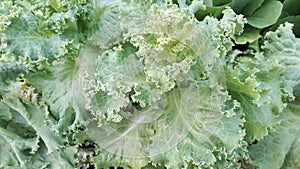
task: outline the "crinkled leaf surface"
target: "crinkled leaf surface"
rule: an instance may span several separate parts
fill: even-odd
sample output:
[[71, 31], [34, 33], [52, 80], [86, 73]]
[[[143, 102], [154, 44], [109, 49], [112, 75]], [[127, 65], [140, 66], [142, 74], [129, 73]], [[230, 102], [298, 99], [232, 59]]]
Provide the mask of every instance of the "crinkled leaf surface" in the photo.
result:
[[[299, 142], [298, 119], [300, 90], [299, 83], [299, 40], [293, 34], [291, 24], [286, 23], [276, 30], [279, 24], [285, 21], [298, 22], [297, 3], [293, 0], [280, 1], [272, 0], [242, 0], [238, 1], [202, 0], [187, 1], [183, 0], [152, 0], [148, 1], [128, 0], [1, 0], [0, 8], [0, 168], [108, 168], [113, 167], [138, 168], [248, 168], [255, 165], [265, 168], [299, 168]], [[297, 23], [293, 31], [297, 34]], [[265, 33], [271, 29], [277, 31]]]
[[120, 28], [119, 15], [120, 11], [119, 9], [122, 2], [121, 0], [102, 0], [100, 1], [96, 0], [92, 0], [91, 2], [94, 9], [93, 13], [92, 14], [93, 19], [89, 23], [88, 25], [90, 34], [93, 35], [89, 38], [89, 42], [94, 45], [98, 45], [103, 48], [107, 48], [115, 42], [120, 40], [121, 38], [122, 31]]
[[59, 62], [55, 62], [44, 71], [32, 72], [27, 76], [28, 81], [39, 90], [41, 91], [44, 100], [50, 107], [53, 118], [58, 120], [56, 129], [61, 132], [67, 130], [70, 125], [78, 123], [84, 123], [90, 119], [90, 115], [86, 112], [85, 107], [86, 102], [83, 95], [82, 90], [79, 86], [79, 72], [87, 68], [88, 62], [93, 58], [89, 58], [88, 54], [85, 59], [79, 58], [75, 60], [68, 58], [64, 59]]
[[6, 93], [8, 89], [9, 91], [9, 87], [10, 83], [14, 82], [20, 75], [20, 74], [25, 72], [26, 68], [24, 64], [20, 62], [12, 61], [4, 61], [0, 62], [0, 95], [4, 95], [5, 91]]
[[[56, 151], [62, 147], [66, 141], [63, 137], [59, 136], [46, 125], [45, 118], [47, 111], [46, 107], [33, 104], [16, 98], [13, 99], [4, 99], [1, 103], [1, 107], [5, 107], [6, 111], [1, 111], [1, 118], [4, 122], [1, 128], [1, 148], [1, 166], [22, 166], [26, 164], [37, 151], [40, 146], [38, 144], [41, 140], [45, 145], [47, 155]], [[19, 128], [20, 126], [24, 127], [20, 130]]]
[[[62, 11], [66, 9], [57, 8], [56, 11], [46, 3], [42, 1], [32, 2], [31, 1], [25, 2], [20, 1], [10, 2], [5, 0], [2, 4], [6, 9], [12, 9], [8, 11], [4, 10], [0, 11], [3, 17], [4, 24], [0, 30], [1, 38], [1, 44], [0, 49], [9, 57], [25, 57], [30, 59], [30, 61], [37, 61], [47, 59], [51, 61], [72, 51], [71, 48], [78, 48], [79, 35], [77, 31], [77, 27], [74, 23], [76, 19], [76, 14], [82, 11], [75, 5], [82, 5], [81, 2], [70, 4], [65, 4], [66, 6], [71, 5], [75, 7], [66, 12]], [[45, 11], [39, 10], [39, 8], [44, 8]]]
[[[45, 107], [40, 107], [38, 110], [38, 106], [37, 106], [30, 104], [23, 103], [23, 101], [21, 100], [7, 100], [9, 99], [2, 101], [8, 106], [9, 106], [12, 111], [16, 111], [16, 113], [19, 113], [20, 117], [24, 118], [25, 122], [22, 123], [28, 123], [28, 126], [32, 128], [31, 130], [33, 130], [36, 132], [36, 136], [41, 138], [45, 144], [48, 150], [48, 154], [58, 149], [63, 145], [64, 141], [64, 139], [59, 136], [57, 136], [55, 132], [51, 131], [46, 125], [44, 119], [47, 111]], [[39, 115], [35, 116], [36, 113], [40, 113]]]
[[277, 116], [286, 107], [282, 99], [284, 95], [280, 88], [282, 83], [276, 79], [279, 79], [284, 72], [284, 68], [275, 61], [269, 63], [264, 60], [264, 56], [260, 54], [256, 54], [255, 58], [249, 57], [244, 57], [239, 59], [237, 63], [240, 64], [234, 69], [230, 68], [226, 70], [226, 80], [228, 89], [233, 98], [237, 99], [241, 104], [242, 109], [245, 113], [246, 119], [245, 126], [247, 135], [246, 137], [251, 140], [259, 139], [268, 134], [268, 128], [274, 128], [278, 122]]
[[[144, 24], [137, 24], [141, 19], [126, 9], [121, 16], [121, 28], [125, 30], [125, 41], [109, 50], [90, 50], [87, 45], [87, 53], [92, 52], [95, 56], [99, 55], [93, 72], [87, 71], [82, 76], [82, 82], [86, 99], [90, 101], [86, 107], [93, 112], [98, 121], [90, 123], [87, 127], [87, 132], [90, 138], [97, 143], [101, 150], [99, 155], [94, 158], [96, 165], [103, 166], [116, 166], [121, 164], [129, 168], [145, 166], [150, 158], [154, 164], [163, 165], [173, 168], [179, 168], [188, 165], [190, 161], [196, 165], [210, 166], [225, 165], [240, 165], [236, 162], [226, 162], [227, 158], [238, 158], [238, 153], [232, 153], [240, 147], [244, 133], [240, 126], [243, 122], [242, 113], [235, 113], [236, 110], [226, 111], [225, 102], [228, 96], [223, 90], [224, 80], [224, 73], [218, 62], [231, 46], [229, 37], [240, 31], [243, 21], [230, 10], [224, 11], [224, 18], [220, 21], [210, 18], [202, 22], [195, 21], [187, 11], [180, 11], [176, 6], [162, 7], [155, 5], [150, 8], [147, 15], [143, 14]], [[212, 33], [210, 27], [215, 32], [224, 32], [224, 36], [216, 36]], [[222, 127], [232, 125], [231, 130], [227, 130]], [[222, 163], [216, 159], [215, 154], [219, 154], [218, 159], [223, 159]], [[116, 161], [115, 165], [109, 161]]]
[[287, 109], [282, 113], [281, 117], [281, 122], [277, 129], [268, 136], [260, 141], [256, 144], [250, 146], [249, 150], [250, 156], [252, 163], [263, 168], [291, 168], [294, 166], [299, 166], [299, 161], [295, 160], [298, 156], [296, 152], [298, 152], [297, 146], [299, 147], [298, 141], [299, 134], [300, 114], [299, 103], [297, 100], [296, 102], [289, 104]]
[[295, 37], [292, 31], [292, 25], [287, 23], [280, 26], [275, 32], [271, 32], [267, 33], [265, 42], [263, 48], [267, 57], [278, 60], [278, 62], [286, 67], [286, 73], [281, 78], [284, 84], [284, 89], [288, 96], [292, 98], [296, 95], [300, 95], [299, 86], [300, 82], [299, 80], [300, 76], [298, 72], [299, 68], [300, 55], [298, 51], [300, 47], [300, 39]]

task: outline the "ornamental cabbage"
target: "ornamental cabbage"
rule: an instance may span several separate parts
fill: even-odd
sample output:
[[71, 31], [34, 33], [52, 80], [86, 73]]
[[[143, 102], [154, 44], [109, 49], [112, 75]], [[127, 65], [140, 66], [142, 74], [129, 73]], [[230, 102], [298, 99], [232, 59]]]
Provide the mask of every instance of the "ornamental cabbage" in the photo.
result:
[[[300, 92], [300, 77], [297, 72], [300, 66], [300, 41], [293, 24], [282, 21], [281, 11], [292, 8], [288, 0], [283, 3], [274, 0], [244, 2], [249, 6], [248, 10], [243, 3], [195, 0], [189, 1], [153, 0], [149, 1], [125, 0], [3, 0], [0, 5], [0, 168], [131, 168], [135, 169], [174, 168], [299, 168], [300, 138], [299, 132], [300, 116], [299, 98]], [[272, 7], [279, 8], [271, 13], [266, 13]]]

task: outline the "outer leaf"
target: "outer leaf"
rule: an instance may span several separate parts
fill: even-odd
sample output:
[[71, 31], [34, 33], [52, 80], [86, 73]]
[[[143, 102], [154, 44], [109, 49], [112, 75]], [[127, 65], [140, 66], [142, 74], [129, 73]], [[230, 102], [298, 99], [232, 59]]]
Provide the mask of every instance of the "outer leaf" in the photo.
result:
[[1, 44], [0, 49], [9, 57], [22, 57], [27, 64], [28, 60], [24, 59], [29, 57], [29, 61], [36, 61], [47, 59], [52, 62], [56, 58], [75, 51], [78, 50], [79, 46], [78, 42], [80, 38], [76, 22], [77, 16], [78, 14], [83, 12], [86, 7], [82, 1], [74, 3], [75, 2], [59, 2], [63, 7], [62, 8], [56, 7], [56, 12], [49, 4], [44, 1], [19, 1], [11, 3], [6, 0], [3, 3], [6, 9], [0, 11], [3, 16], [4, 23], [3, 27], [0, 31], [1, 37]]
[[199, 20], [203, 20], [206, 16], [210, 15], [209, 16], [217, 17], [221, 15], [223, 10], [225, 9], [225, 6], [216, 6], [218, 7], [212, 6], [206, 6], [205, 9], [198, 10], [195, 14], [195, 17]]
[[119, 21], [120, 20], [118, 17], [120, 12], [119, 8], [122, 3], [120, 0], [102, 0], [100, 1], [96, 0], [92, 0], [91, 3], [94, 9], [92, 15], [93, 19], [88, 24], [89, 29], [90, 27], [90, 34], [93, 35], [89, 38], [89, 42], [94, 45], [98, 45], [103, 48], [110, 46], [113, 42], [118, 41], [122, 38], [121, 37], [122, 32], [120, 28]]
[[278, 122], [277, 116], [285, 107], [282, 98], [284, 94], [281, 90], [281, 84], [278, 80], [284, 72], [283, 66], [278, 65], [277, 61], [270, 62], [266, 62], [261, 54], [256, 54], [255, 58], [251, 58], [243, 57], [239, 58], [237, 63], [240, 64], [234, 69], [227, 69], [227, 87], [229, 91], [232, 95], [234, 99], [238, 100], [241, 104], [242, 110], [245, 112], [246, 120], [245, 126], [247, 135], [245, 136], [251, 140], [255, 139], [259, 139], [268, 134], [268, 128], [274, 128]]
[[255, 11], [251, 16], [247, 17], [248, 23], [252, 26], [258, 28], [264, 28], [273, 24], [276, 22], [281, 14], [282, 7], [283, 5], [278, 1], [270, 0], [266, 0], [262, 5], [262, 6]]
[[239, 14], [243, 14], [247, 17], [252, 15], [264, 2], [266, 0], [240, 0], [236, 1], [233, 1], [232, 6], [233, 10]]
[[21, 73], [24, 73], [26, 68], [24, 64], [20, 62], [14, 61], [0, 61], [0, 95], [4, 95], [4, 93], [8, 91], [10, 83], [16, 81], [16, 78], [20, 76]]
[[236, 35], [234, 38], [234, 39], [237, 44], [246, 44], [247, 42], [251, 43], [255, 41], [259, 38], [260, 34], [259, 34], [261, 30], [253, 27], [249, 25], [246, 25], [244, 29], [244, 32], [240, 35]]
[[275, 31], [280, 25], [286, 23], [286, 22], [294, 24], [293, 25], [293, 32], [295, 36], [299, 38], [300, 36], [300, 15], [296, 15], [298, 16], [291, 16], [285, 17], [281, 19], [279, 19], [277, 23], [272, 26], [269, 30], [271, 31]]
[[[43, 168], [49, 166], [58, 165], [62, 167], [66, 164], [66, 168], [70, 168], [70, 164], [75, 167], [75, 162], [70, 162], [70, 160], [74, 156], [75, 149], [62, 149], [66, 142], [66, 139], [61, 136], [56, 135], [46, 124], [47, 107], [33, 103], [14, 97], [6, 97], [0, 103], [0, 111], [1, 125], [0, 129], [1, 135], [0, 137], [1, 151], [0, 167], [5, 167], [17, 168], [21, 167], [23, 168], [32, 167]], [[53, 159], [59, 159], [60, 163]], [[8, 96], [14, 96], [13, 94]]]
[[1, 133], [0, 140], [0, 153], [1, 157], [0, 162], [0, 167], [13, 166], [23, 166], [30, 158], [29, 152], [31, 151], [35, 152], [38, 147], [38, 142], [39, 142], [38, 138], [25, 138], [21, 137], [13, 132], [13, 131], [0, 127], [0, 135]]
[[289, 97], [294, 98], [294, 95], [300, 95], [300, 91], [296, 88], [299, 88], [300, 80], [299, 82], [300, 76], [298, 73], [300, 60], [300, 55], [298, 50], [300, 46], [300, 39], [295, 37], [295, 36], [292, 31], [292, 25], [287, 23], [283, 25], [282, 25], [274, 32], [268, 32], [266, 35], [266, 40], [263, 47], [267, 56], [273, 59], [275, 59], [279, 61], [282, 65], [286, 66], [286, 72], [281, 78], [284, 82], [284, 88], [287, 93]]
[[98, 155], [94, 157], [93, 156], [93, 161], [94, 165], [98, 168], [109, 169], [112, 167], [116, 167], [115, 168], [122, 166], [122, 168], [126, 169], [141, 168], [145, 167], [149, 162], [149, 159], [141, 158], [130, 158], [122, 156], [115, 155], [107, 152], [104, 150], [105, 151], [100, 151]]
[[[49, 154], [47, 151], [46, 147], [42, 144], [39, 149], [23, 167], [24, 168], [33, 168], [46, 169], [57, 169], [55, 168], [68, 169], [74, 168], [76, 167], [77, 159], [75, 159], [76, 154], [80, 154], [78, 153], [77, 152], [77, 147], [71, 146], [66, 147]], [[11, 167], [9, 168], [16, 169], [21, 168], [19, 167]]]
[[67, 53], [66, 45], [69, 42], [58, 35], [54, 35], [45, 31], [42, 31], [38, 28], [41, 26], [37, 17], [32, 14], [28, 12], [22, 12], [21, 17], [17, 18], [11, 20], [11, 24], [2, 32], [3, 36], [1, 37], [2, 43], [6, 43], [6, 47], [0, 48], [8, 55], [13, 55], [18, 56], [29, 57], [33, 61], [45, 58], [51, 58], [63, 55]]
[[90, 61], [91, 58], [86, 58], [83, 63], [83, 58], [79, 58], [74, 61], [74, 60], [67, 58], [59, 62], [55, 62], [53, 66], [49, 66], [49, 72], [32, 72], [26, 76], [30, 83], [42, 92], [43, 97], [41, 98], [50, 106], [51, 114], [54, 119], [58, 119], [56, 129], [61, 132], [67, 130], [70, 125], [78, 123], [84, 123], [90, 119], [90, 115], [88, 113], [85, 109], [86, 102], [84, 98], [83, 94], [78, 81], [80, 72], [87, 69], [87, 65]]
[[282, 16], [289, 16], [294, 15], [292, 16], [300, 15], [300, 2], [296, 0], [285, 0], [283, 4], [283, 11]]
[[17, 99], [11, 100], [13, 99], [5, 99], [4, 102], [11, 110], [16, 112], [14, 113], [18, 113], [19, 118], [23, 118], [24, 121], [20, 121], [22, 125], [23, 122], [33, 129], [30, 129], [36, 132], [36, 136], [41, 138], [45, 144], [47, 148], [47, 152], [50, 153], [60, 148], [64, 144], [65, 140], [61, 137], [58, 136], [46, 126], [44, 119], [45, 119], [46, 111], [46, 107], [36, 105], [24, 102], [21, 100]]
[[291, 149], [293, 144], [299, 135], [300, 116], [299, 112], [300, 112], [299, 102], [295, 102], [289, 105], [280, 118], [282, 119], [280, 124], [275, 131], [273, 131], [270, 135], [265, 138], [261, 140], [256, 145], [250, 146], [249, 150], [250, 156], [252, 163], [262, 168], [271, 168], [278, 169], [282, 167], [285, 168], [284, 163], [286, 156], [290, 150], [291, 151], [286, 162], [288, 166], [289, 161], [296, 157], [292, 156], [292, 152], [296, 150]]
[[291, 169], [300, 168], [299, 156], [300, 148], [300, 132], [299, 130], [298, 135], [295, 141], [293, 142], [289, 152], [288, 153], [285, 158], [285, 160], [282, 168], [287, 169]]

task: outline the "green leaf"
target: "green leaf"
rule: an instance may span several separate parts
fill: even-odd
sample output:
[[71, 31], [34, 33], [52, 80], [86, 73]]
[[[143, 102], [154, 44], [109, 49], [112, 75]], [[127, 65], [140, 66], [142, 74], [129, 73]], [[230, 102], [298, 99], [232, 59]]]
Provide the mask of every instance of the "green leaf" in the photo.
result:
[[111, 169], [109, 168], [114, 167], [116, 168], [121, 166], [126, 169], [137, 168], [142, 168], [146, 166], [149, 162], [150, 159], [148, 158], [132, 158], [123, 156], [119, 156], [114, 154], [109, 153], [104, 150], [103, 150], [99, 152], [99, 154], [94, 157], [93, 158], [93, 164], [97, 167], [95, 168]]
[[[63, 152], [66, 150], [61, 150], [67, 141], [64, 137], [59, 135], [50, 129], [52, 128], [46, 124], [47, 107], [33, 103], [13, 97], [9, 97], [3, 99], [0, 103], [0, 116], [2, 123], [0, 129], [1, 136], [0, 137], [0, 152], [1, 156], [0, 163], [0, 167], [31, 167], [35, 166], [39, 168], [43, 168], [47, 165], [51, 158], [61, 158], [61, 163], [68, 163], [69, 159], [63, 158], [64, 155], [60, 155], [55, 153], [62, 151]], [[74, 155], [71, 150], [69, 155]], [[53, 164], [58, 162], [53, 160]]]
[[299, 157], [300, 147], [300, 132], [298, 132], [297, 138], [295, 140], [292, 144], [290, 148], [290, 151], [286, 154], [284, 163], [282, 168], [287, 169], [291, 169], [300, 168], [300, 164], [299, 160], [300, 156]]
[[265, 0], [235, 0], [234, 2], [233, 0], [232, 6], [233, 10], [239, 14], [242, 14], [246, 16], [246, 17], [250, 17], [259, 7], [261, 7]]
[[[0, 10], [0, 13], [3, 14], [3, 24], [4, 24], [0, 30], [1, 38], [1, 47], [0, 45], [1, 52], [7, 55], [7, 57], [20, 58], [26, 63], [36, 62], [42, 60], [47, 60], [51, 62], [55, 59], [67, 54], [78, 51], [79, 47], [79, 42], [82, 38], [78, 31], [76, 20], [79, 13], [84, 13], [86, 6], [84, 2], [59, 2], [63, 9], [59, 9], [56, 12], [50, 5], [44, 1], [32, 1], [20, 1], [12, 3], [6, 2], [3, 3], [8, 10]], [[72, 8], [68, 8], [68, 6], [72, 6]], [[71, 31], [73, 35], [69, 35]]]
[[195, 14], [195, 17], [199, 20], [203, 20], [206, 16], [210, 15], [209, 16], [217, 17], [221, 15], [223, 10], [225, 9], [225, 6], [216, 6], [218, 7], [212, 6], [206, 6], [205, 9], [198, 10]]
[[246, 44], [247, 42], [251, 43], [257, 40], [260, 36], [260, 31], [262, 30], [253, 27], [249, 25], [246, 25], [242, 34], [240, 35], [238, 35], [234, 36], [234, 39], [237, 44]]
[[[269, 136], [261, 140], [256, 144], [249, 147], [249, 151], [251, 162], [256, 165], [262, 168], [275, 168], [273, 169], [287, 168], [290, 164], [290, 166], [294, 165], [292, 160], [297, 157], [292, 154], [298, 149], [293, 149], [292, 145], [293, 146], [298, 146], [296, 140], [298, 140], [299, 135], [300, 131], [298, 127], [300, 124], [300, 116], [299, 111], [300, 113], [299, 101], [289, 104], [288, 107], [284, 111], [281, 116], [281, 124], [277, 127], [275, 131], [271, 132]], [[295, 165], [299, 165], [300, 164], [296, 162]], [[286, 164], [284, 164], [286, 158]]]
[[281, 14], [282, 6], [283, 6], [279, 1], [271, 0], [266, 0], [262, 5], [262, 6], [255, 11], [251, 16], [247, 17], [248, 23], [249, 24], [254, 27], [257, 28], [264, 28], [273, 24], [276, 23], [276, 22]]
[[88, 24], [88, 30], [90, 35], [91, 35], [88, 40], [91, 44], [100, 46], [101, 48], [105, 48], [112, 45], [114, 42], [119, 41], [121, 40], [122, 30], [121, 32], [119, 21], [121, 20], [117, 17], [121, 14], [119, 9], [122, 4], [123, 3], [119, 0], [102, 0], [100, 1], [96, 0], [92, 0], [91, 3], [93, 7], [92, 19]]
[[21, 137], [12, 131], [2, 127], [0, 127], [0, 157], [1, 155], [0, 163], [0, 167], [15, 166], [23, 166], [30, 158], [30, 152], [35, 152], [38, 147], [38, 143], [39, 141], [37, 137], [31, 138], [25, 138]]
[[296, 0], [286, 0], [283, 2], [282, 17], [294, 16], [299, 15], [300, 15], [300, 1]]
[[232, 0], [213, 0], [213, 6], [220, 6], [230, 3]]
[[[23, 167], [24, 168], [30, 168], [35, 167], [33, 168], [48, 169], [54, 169], [58, 168], [65, 169], [75, 168], [78, 161], [78, 159], [74, 157], [80, 154], [76, 146], [68, 146], [51, 153], [47, 153], [47, 149], [46, 148], [42, 143], [39, 149], [32, 157]], [[14, 166], [10, 168], [14, 169]], [[18, 167], [15, 167], [15, 169], [18, 169]]]
[[282, 99], [284, 94], [281, 90], [281, 82], [276, 79], [279, 79], [284, 72], [284, 68], [275, 61], [267, 62], [262, 54], [258, 53], [254, 56], [248, 57], [246, 56], [238, 58], [237, 62], [238, 66], [237, 65], [235, 69], [229, 68], [226, 75], [227, 85], [228, 90], [232, 95], [234, 99], [238, 100], [241, 104], [242, 111], [244, 111], [246, 120], [245, 124], [246, 132], [246, 137], [248, 141], [261, 138], [267, 135], [269, 128], [274, 128], [278, 122], [278, 115], [286, 107]]
[[36, 87], [42, 94], [42, 98], [50, 107], [51, 114], [55, 120], [57, 124], [56, 129], [60, 132], [64, 132], [69, 129], [70, 126], [74, 127], [75, 124], [82, 124], [86, 122], [90, 119], [90, 115], [85, 108], [86, 101], [82, 92], [79, 82], [79, 76], [80, 72], [87, 70], [91, 60], [88, 54], [75, 60], [68, 58], [63, 59], [58, 62], [54, 62], [52, 66], [46, 67], [49, 70], [36, 72], [31, 72], [25, 77], [28, 79], [29, 83]]
[[245, 77], [247, 78], [243, 77], [236, 76], [234, 71], [236, 71], [229, 68], [225, 68], [226, 76], [226, 80], [228, 89], [230, 93], [233, 93], [233, 95], [238, 94], [236, 95], [243, 94], [241, 95], [246, 95], [252, 99], [254, 100], [258, 100], [260, 97], [259, 91], [256, 90], [256, 87], [259, 85], [257, 81], [253, 78]]
[[17, 80], [21, 73], [25, 73], [26, 68], [24, 64], [20, 62], [14, 61], [0, 61], [0, 95], [4, 95], [9, 89], [8, 90], [10, 83], [11, 83]]
[[279, 19], [276, 24], [275, 24], [268, 30], [271, 31], [275, 31], [280, 25], [288, 22], [289, 23], [293, 24], [293, 33], [298, 39], [300, 36], [300, 15], [296, 15], [298, 16], [290, 16]]
[[14, 112], [19, 114], [17, 116], [24, 119], [21, 122], [21, 126], [23, 122], [24, 123], [30, 127], [32, 131], [36, 132], [36, 136], [41, 138], [47, 148], [47, 152], [49, 153], [53, 152], [62, 147], [65, 141], [62, 137], [59, 136], [48, 127], [46, 125], [44, 120], [46, 115], [47, 111], [45, 106], [40, 106], [29, 103], [27, 103], [19, 99], [15, 99], [9, 98], [11, 99], [6, 99], [2, 101]]
[[69, 42], [65, 39], [64, 39], [59, 36], [46, 31], [40, 30], [41, 26], [37, 17], [32, 14], [28, 12], [23, 12], [19, 18], [12, 19], [10, 25], [2, 32], [3, 36], [1, 37], [2, 43], [6, 43], [6, 47], [0, 48], [9, 56], [13, 55], [16, 56], [21, 56], [30, 58], [30, 60], [35, 61], [46, 58], [52, 59], [56, 57], [61, 56], [67, 53], [68, 51], [66, 47]]
[[268, 32], [265, 37], [266, 39], [263, 48], [265, 52], [265, 55], [272, 59], [278, 60], [278, 62], [286, 67], [286, 73], [280, 78], [283, 82], [283, 86], [288, 98], [293, 99], [295, 94], [299, 96], [300, 92], [296, 89], [299, 88], [300, 80], [299, 82], [300, 76], [297, 72], [299, 71], [300, 55], [298, 50], [300, 45], [300, 39], [295, 37], [292, 31], [292, 24], [287, 23], [282, 25], [274, 32]]

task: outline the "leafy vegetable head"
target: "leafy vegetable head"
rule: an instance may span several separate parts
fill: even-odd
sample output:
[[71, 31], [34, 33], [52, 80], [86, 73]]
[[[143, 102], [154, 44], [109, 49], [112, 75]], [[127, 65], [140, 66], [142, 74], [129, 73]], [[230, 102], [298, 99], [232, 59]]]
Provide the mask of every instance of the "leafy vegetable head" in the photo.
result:
[[[135, 168], [222, 168], [259, 167], [268, 168], [297, 166], [298, 136], [298, 117], [299, 77], [297, 73], [299, 58], [297, 51], [299, 39], [294, 36], [291, 24], [287, 23], [278, 27], [277, 31], [264, 34], [265, 28], [276, 24], [281, 12], [282, 3], [274, 0], [247, 1], [205, 1], [201, 0], [187, 1], [154, 0], [148, 1], [126, 0], [40, 0], [36, 1], [26, 0], [14, 1], [4, 0], [0, 6], [0, 167], [33, 168], [106, 168], [114, 167]], [[289, 5], [292, 1], [283, 2], [283, 10], [292, 9]], [[287, 142], [281, 139], [285, 132], [290, 136]], [[279, 157], [272, 154], [273, 149], [282, 153]], [[248, 45], [239, 46], [247, 42], [252, 42]], [[276, 166], [270, 163], [277, 161]], [[290, 151], [291, 146], [296, 148]]]

